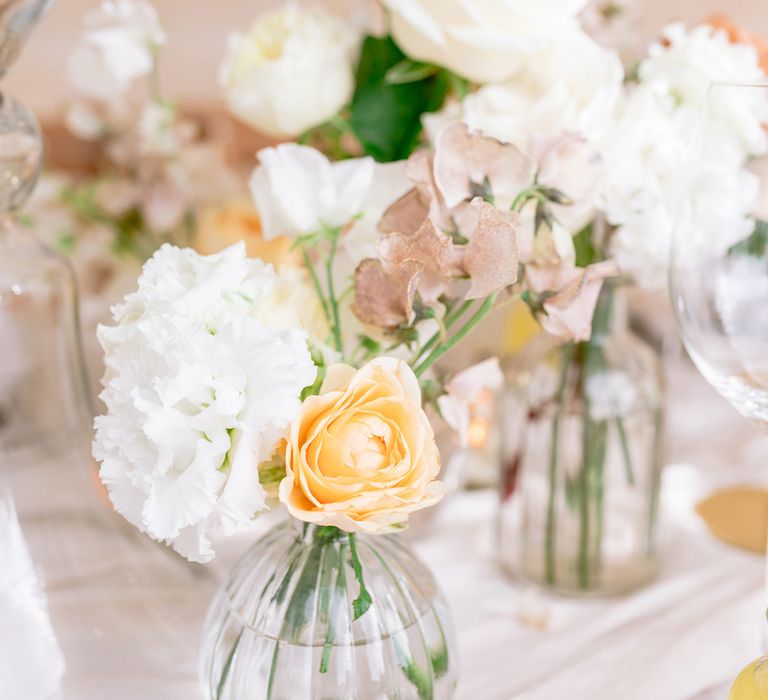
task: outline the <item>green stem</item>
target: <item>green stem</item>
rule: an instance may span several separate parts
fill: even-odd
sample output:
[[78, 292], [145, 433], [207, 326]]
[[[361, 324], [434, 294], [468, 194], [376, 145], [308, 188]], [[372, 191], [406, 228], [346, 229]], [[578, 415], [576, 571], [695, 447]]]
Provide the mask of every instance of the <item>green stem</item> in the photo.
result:
[[339, 602], [347, 602], [347, 592], [345, 562], [345, 544], [340, 541], [337, 562], [336, 593], [333, 608], [330, 612], [328, 620], [328, 627], [322, 653], [320, 668], [320, 673], [326, 673], [329, 667], [331, 655], [335, 638], [335, 625], [334, 627], [336, 608]]
[[534, 184], [534, 185], [522, 191], [516, 196], [511, 205], [509, 210], [514, 211], [521, 210], [530, 199], [541, 199], [538, 185]]
[[627, 481], [630, 486], [634, 486], [635, 482], [634, 470], [633, 468], [629, 446], [628, 438], [622, 417], [617, 415], [615, 418], [615, 422], [624, 459]]
[[308, 251], [305, 246], [302, 245], [302, 253], [304, 262], [312, 280], [313, 286], [317, 296], [321, 304], [322, 309], [327, 322], [331, 325], [332, 323], [331, 313], [323, 291], [321, 283]]
[[216, 696], [216, 700], [220, 700], [223, 696], [225, 685], [229, 675], [234, 658], [242, 638], [244, 631], [243, 629], [236, 639], [228, 655], [217, 687]]
[[456, 345], [482, 321], [492, 309], [497, 296], [497, 294], [491, 294], [483, 303], [478, 310], [474, 313], [463, 327], [459, 329], [456, 334], [447, 341], [435, 349], [423, 360], [414, 368], [414, 372], [418, 378], [436, 361]]
[[550, 585], [555, 583], [556, 574], [554, 537], [556, 522], [556, 502], [560, 423], [564, 412], [565, 402], [565, 388], [573, 354], [573, 345], [568, 345], [563, 348], [561, 369], [556, 397], [557, 407], [552, 426], [552, 437], [550, 449], [549, 476], [549, 485], [545, 537], [545, 580]]
[[357, 548], [356, 534], [352, 533], [349, 536], [351, 563], [360, 590], [357, 598], [353, 600], [354, 621], [358, 619], [371, 607], [372, 599], [364, 583], [363, 571]]
[[338, 570], [339, 566], [334, 545], [329, 543], [324, 549], [320, 569], [318, 607], [318, 620], [321, 625], [326, 625], [327, 629], [320, 666], [319, 673], [327, 673], [333, 639], [335, 635], [335, 629], [330, 614], [331, 590], [331, 580], [334, 569]]
[[326, 275], [328, 291], [328, 300], [330, 305], [332, 316], [332, 323], [335, 347], [336, 351], [343, 355], [343, 347], [340, 317], [338, 301], [335, 296], [333, 278], [333, 266], [337, 247], [338, 233], [332, 237], [330, 251], [326, 263]]
[[[579, 352], [582, 375], [582, 463], [579, 479], [580, 525], [577, 567], [579, 586], [584, 589], [590, 588], [592, 570], [600, 565], [602, 549], [604, 474], [606, 451], [607, 421], [593, 421], [591, 415], [589, 398], [586, 388], [589, 377], [605, 369], [606, 361], [603, 346], [606, 336], [610, 329], [613, 312], [613, 288], [606, 286], [600, 296], [594, 314], [590, 340], [580, 345]], [[591, 527], [594, 513], [594, 533]]]
[[589, 563], [590, 517], [589, 478], [592, 459], [592, 422], [589, 416], [588, 402], [585, 397], [583, 402], [582, 429], [582, 461], [579, 479], [580, 508], [579, 529], [579, 546], [577, 564], [577, 570], [579, 585], [582, 589], [588, 589], [590, 580]]
[[458, 307], [448, 312], [443, 320], [442, 327], [432, 336], [428, 340], [412, 359], [410, 364], [414, 366], [442, 339], [445, 337], [446, 332], [470, 307], [473, 303], [473, 300], [466, 300]]

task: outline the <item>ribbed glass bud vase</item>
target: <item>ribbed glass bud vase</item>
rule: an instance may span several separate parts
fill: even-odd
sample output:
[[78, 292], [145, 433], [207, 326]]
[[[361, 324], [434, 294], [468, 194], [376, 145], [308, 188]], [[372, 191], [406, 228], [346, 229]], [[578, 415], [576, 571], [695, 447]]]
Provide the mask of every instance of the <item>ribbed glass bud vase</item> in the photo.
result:
[[[421, 700], [451, 698], [457, 677], [456, 656], [448, 610], [433, 576], [401, 536], [351, 536], [333, 527], [319, 527], [293, 521], [292, 525], [278, 527], [259, 540], [235, 568], [214, 599], [206, 620], [201, 657], [200, 679], [205, 697], [217, 700]], [[361, 591], [361, 577], [368, 595]]]

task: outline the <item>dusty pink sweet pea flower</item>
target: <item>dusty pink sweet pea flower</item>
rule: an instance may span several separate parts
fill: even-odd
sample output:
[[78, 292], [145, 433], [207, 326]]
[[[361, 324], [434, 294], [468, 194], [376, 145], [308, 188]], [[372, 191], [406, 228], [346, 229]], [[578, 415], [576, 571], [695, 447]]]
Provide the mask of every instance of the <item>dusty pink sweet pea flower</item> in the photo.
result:
[[451, 209], [481, 193], [488, 197], [492, 196], [499, 207], [508, 209], [518, 194], [533, 182], [535, 171], [534, 162], [513, 145], [470, 131], [464, 123], [450, 125], [441, 130], [436, 139], [433, 165], [434, 181], [447, 207]]
[[516, 229], [520, 218], [514, 213], [500, 211], [477, 196], [469, 205], [470, 212], [476, 216], [477, 220], [467, 245], [460, 247], [459, 264], [470, 280], [470, 286], [464, 298], [475, 299], [486, 297], [515, 283], [518, 278], [518, 250]]
[[532, 137], [530, 145], [530, 154], [536, 164], [537, 170], [537, 184], [565, 195], [565, 201], [552, 201], [550, 205], [558, 222], [571, 233], [576, 233], [593, 218], [601, 182], [604, 172], [604, 165], [600, 154], [590, 142], [579, 134], [566, 132], [558, 134]]
[[421, 268], [414, 262], [406, 262], [398, 266], [390, 266], [377, 259], [367, 258], [359, 264], [355, 272], [355, 299], [351, 309], [363, 323], [386, 329], [393, 329], [402, 324], [411, 324], [415, 317], [413, 305]]
[[591, 333], [591, 322], [604, 279], [618, 274], [619, 270], [615, 262], [610, 260], [596, 263], [585, 268], [548, 266], [544, 267], [528, 266], [526, 270], [526, 278], [530, 291], [542, 295], [542, 312], [536, 315], [544, 330], [554, 337], [566, 342], [573, 341], [577, 342], [589, 340]]
[[493, 357], [474, 365], [461, 371], [452, 377], [445, 385], [445, 394], [438, 398], [438, 407], [443, 418], [450, 427], [457, 431], [461, 445], [466, 447], [469, 443], [469, 434], [471, 422], [479, 402], [487, 399], [500, 388], [503, 382], [503, 375], [497, 358]]
[[404, 233], [393, 233], [385, 235], [380, 239], [379, 250], [380, 257], [390, 266], [397, 268], [409, 263], [417, 267], [420, 272], [418, 287], [419, 294], [426, 303], [436, 302], [440, 295], [446, 291], [453, 278], [462, 274], [457, 258], [457, 250], [450, 237], [441, 232], [427, 215], [415, 231]]

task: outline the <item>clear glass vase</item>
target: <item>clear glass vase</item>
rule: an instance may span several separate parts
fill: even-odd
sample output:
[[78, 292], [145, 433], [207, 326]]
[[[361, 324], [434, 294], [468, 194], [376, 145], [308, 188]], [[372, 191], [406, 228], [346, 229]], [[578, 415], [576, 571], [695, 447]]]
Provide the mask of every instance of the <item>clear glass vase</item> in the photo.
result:
[[591, 341], [561, 346], [542, 336], [506, 368], [509, 379], [498, 410], [503, 447], [498, 524], [498, 555], [503, 569], [539, 586], [570, 594], [615, 594], [629, 591], [651, 580], [657, 569], [655, 532], [663, 441], [663, 386], [657, 353], [629, 331], [622, 289], [613, 285], [604, 286], [595, 312]]
[[[321, 700], [419, 700], [451, 698], [457, 678], [456, 654], [448, 611], [434, 578], [402, 537], [395, 535], [378, 536], [350, 535], [332, 527], [319, 527], [294, 521], [289, 525], [277, 527], [257, 542], [231, 573], [211, 605], [205, 627], [199, 677], [205, 698], [220, 700]], [[362, 575], [371, 605], [359, 615], [363, 599], [358, 581]]]

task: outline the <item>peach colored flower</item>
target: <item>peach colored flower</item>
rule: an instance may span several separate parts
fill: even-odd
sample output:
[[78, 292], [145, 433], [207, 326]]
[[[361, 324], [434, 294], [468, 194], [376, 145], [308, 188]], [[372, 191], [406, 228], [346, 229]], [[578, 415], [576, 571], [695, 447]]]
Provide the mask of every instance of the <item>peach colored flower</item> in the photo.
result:
[[417, 378], [406, 362], [382, 356], [357, 369], [340, 363], [329, 367], [320, 395], [307, 397], [292, 425], [286, 451], [286, 476], [280, 484], [279, 497], [294, 517], [307, 522], [338, 527], [349, 532], [383, 532], [401, 525], [410, 513], [436, 503], [444, 494], [444, 484], [435, 480], [441, 467], [432, 428], [421, 406], [421, 397]]
[[276, 266], [284, 264], [301, 265], [301, 255], [296, 251], [291, 249], [292, 242], [288, 237], [279, 236], [268, 240], [264, 237], [260, 218], [255, 208], [247, 201], [234, 200], [204, 209], [200, 214], [193, 241], [193, 247], [205, 255], [216, 253], [241, 240], [245, 242], [248, 256], [259, 258]]

